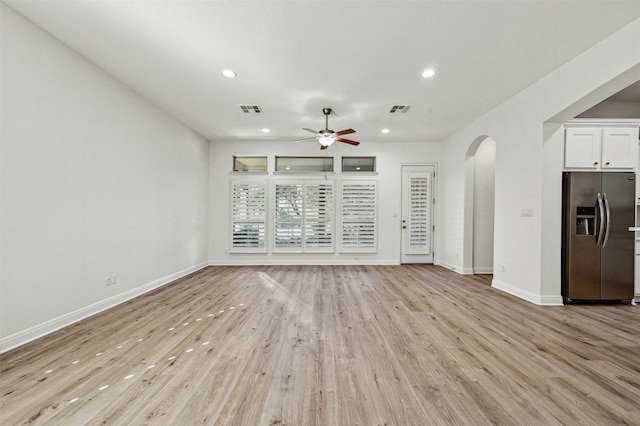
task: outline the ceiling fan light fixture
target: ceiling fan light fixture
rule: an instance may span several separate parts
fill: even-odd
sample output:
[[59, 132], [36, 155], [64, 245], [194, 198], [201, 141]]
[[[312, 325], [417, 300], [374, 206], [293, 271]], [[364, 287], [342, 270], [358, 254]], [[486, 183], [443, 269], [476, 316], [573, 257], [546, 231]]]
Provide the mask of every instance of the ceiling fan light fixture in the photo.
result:
[[323, 136], [319, 138], [318, 139], [319, 143], [323, 146], [329, 147], [330, 146], [335, 142], [335, 138], [330, 136]]

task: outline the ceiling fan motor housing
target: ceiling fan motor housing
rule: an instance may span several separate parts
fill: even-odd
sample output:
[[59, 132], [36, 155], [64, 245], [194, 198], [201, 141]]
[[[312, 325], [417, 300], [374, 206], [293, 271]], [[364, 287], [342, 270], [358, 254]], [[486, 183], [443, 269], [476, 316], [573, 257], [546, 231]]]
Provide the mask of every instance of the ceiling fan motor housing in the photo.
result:
[[[325, 149], [330, 146], [336, 141], [345, 143], [356, 146], [359, 145], [359, 142], [343, 138], [340, 136], [347, 134], [355, 133], [355, 130], [351, 129], [347, 129], [336, 132], [328, 128], [328, 117], [332, 112], [332, 108], [323, 108], [322, 110], [325, 116], [325, 129], [317, 131], [309, 128], [303, 128], [303, 129], [316, 135], [315, 139], [317, 139], [321, 146], [321, 149]], [[307, 140], [314, 138], [302, 139]]]
[[325, 116], [325, 129], [318, 132], [321, 134], [325, 137], [335, 137], [335, 134], [333, 130], [328, 129], [328, 116], [331, 114], [332, 110], [331, 108], [323, 108], [323, 112]]

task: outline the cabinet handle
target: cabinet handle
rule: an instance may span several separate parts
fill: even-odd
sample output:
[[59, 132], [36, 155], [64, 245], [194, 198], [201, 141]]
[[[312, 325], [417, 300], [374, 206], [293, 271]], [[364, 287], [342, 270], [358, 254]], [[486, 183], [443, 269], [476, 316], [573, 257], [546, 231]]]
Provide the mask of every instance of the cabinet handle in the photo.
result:
[[606, 162], [605, 164], [607, 167], [610, 163], [611, 162]]
[[594, 162], [594, 166], [597, 166], [598, 164], [598, 162]]

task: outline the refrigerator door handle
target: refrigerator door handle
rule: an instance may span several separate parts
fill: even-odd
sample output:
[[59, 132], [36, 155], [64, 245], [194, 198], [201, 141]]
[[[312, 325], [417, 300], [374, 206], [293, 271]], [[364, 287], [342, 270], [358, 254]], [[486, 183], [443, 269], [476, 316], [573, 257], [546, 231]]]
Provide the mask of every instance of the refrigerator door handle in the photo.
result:
[[599, 223], [597, 227], [599, 229], [596, 240], [596, 246], [600, 246], [604, 237], [605, 231], [605, 223], [606, 219], [602, 196], [599, 192], [597, 195], [597, 206], [599, 214], [598, 213]]
[[602, 246], [603, 249], [606, 245], [609, 237], [610, 229], [610, 216], [611, 218], [610, 208], [606, 195], [607, 194], [603, 192], [603, 199], [605, 207], [606, 217], [605, 215], [606, 229]]

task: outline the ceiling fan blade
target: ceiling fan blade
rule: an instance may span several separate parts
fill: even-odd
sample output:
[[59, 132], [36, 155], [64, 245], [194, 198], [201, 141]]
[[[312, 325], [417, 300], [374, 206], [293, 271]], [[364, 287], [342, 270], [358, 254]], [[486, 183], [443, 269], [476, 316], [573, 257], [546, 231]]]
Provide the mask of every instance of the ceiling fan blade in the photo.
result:
[[344, 130], [343, 130], [336, 132], [336, 135], [339, 136], [347, 134], [355, 133], [356, 131], [352, 129], [346, 129]]
[[315, 141], [318, 139], [315, 137], [310, 137], [312, 138], [307, 138], [295, 140], [291, 141], [291, 143], [295, 143], [307, 141]]
[[327, 145], [321, 145], [320, 148], [321, 150], [325, 150], [329, 148], [328, 147]]
[[341, 138], [342, 137], [337, 137], [336, 140], [337, 142], [341, 142], [356, 146], [360, 144], [360, 142], [355, 141], [347, 139]]
[[302, 129], [312, 133], [316, 134], [320, 133], [316, 131], [309, 128], [304, 128]]

